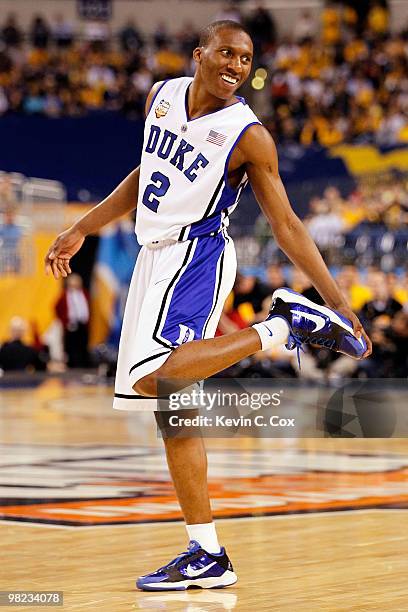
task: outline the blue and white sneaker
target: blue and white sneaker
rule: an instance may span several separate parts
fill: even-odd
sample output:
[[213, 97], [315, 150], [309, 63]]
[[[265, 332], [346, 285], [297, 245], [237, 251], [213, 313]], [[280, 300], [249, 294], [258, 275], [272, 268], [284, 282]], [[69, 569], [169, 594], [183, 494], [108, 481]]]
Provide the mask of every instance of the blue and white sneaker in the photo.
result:
[[213, 588], [222, 588], [233, 584], [238, 580], [224, 548], [217, 554], [210, 553], [201, 548], [198, 542], [191, 540], [187, 551], [182, 553], [169, 563], [150, 574], [140, 577], [136, 583], [137, 588], [147, 591], [184, 590], [190, 587]]
[[321, 346], [339, 352], [357, 359], [361, 358], [367, 349], [366, 341], [362, 336], [359, 340], [354, 335], [351, 321], [337, 312], [327, 307], [318, 305], [303, 296], [288, 288], [280, 288], [273, 293], [271, 307], [266, 321], [278, 316], [286, 321], [290, 330], [288, 341], [286, 346], [289, 350], [301, 348], [301, 344], [311, 344]]

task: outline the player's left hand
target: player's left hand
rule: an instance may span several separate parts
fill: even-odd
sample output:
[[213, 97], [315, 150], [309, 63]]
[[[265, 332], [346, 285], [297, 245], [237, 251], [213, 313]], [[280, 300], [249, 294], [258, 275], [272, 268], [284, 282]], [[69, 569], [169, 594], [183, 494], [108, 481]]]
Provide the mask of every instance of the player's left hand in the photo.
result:
[[336, 310], [352, 322], [354, 335], [359, 339], [360, 339], [362, 335], [365, 340], [367, 345], [367, 349], [360, 359], [363, 359], [369, 356], [372, 352], [372, 342], [367, 334], [358, 318], [351, 309], [350, 307], [346, 306], [341, 307]]

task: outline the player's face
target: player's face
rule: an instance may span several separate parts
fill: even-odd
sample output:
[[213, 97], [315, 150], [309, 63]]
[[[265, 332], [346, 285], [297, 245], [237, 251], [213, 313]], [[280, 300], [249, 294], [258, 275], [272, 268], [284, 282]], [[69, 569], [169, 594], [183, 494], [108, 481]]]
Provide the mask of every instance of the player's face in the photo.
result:
[[217, 32], [209, 42], [207, 46], [195, 50], [194, 57], [198, 64], [198, 70], [209, 93], [220, 99], [227, 100], [233, 96], [235, 92], [248, 78], [251, 68], [253, 53], [253, 46], [250, 37], [244, 32], [226, 28]]

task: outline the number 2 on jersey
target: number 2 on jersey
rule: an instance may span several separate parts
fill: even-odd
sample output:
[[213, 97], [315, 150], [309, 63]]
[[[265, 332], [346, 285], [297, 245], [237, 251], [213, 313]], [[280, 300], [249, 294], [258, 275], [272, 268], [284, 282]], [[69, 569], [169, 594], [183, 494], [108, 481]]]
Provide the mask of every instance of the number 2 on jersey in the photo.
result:
[[151, 210], [156, 213], [160, 202], [159, 198], [163, 197], [167, 192], [170, 186], [170, 182], [168, 178], [159, 171], [155, 171], [151, 176], [152, 183], [147, 186], [143, 195], [142, 200], [143, 204], [147, 206]]

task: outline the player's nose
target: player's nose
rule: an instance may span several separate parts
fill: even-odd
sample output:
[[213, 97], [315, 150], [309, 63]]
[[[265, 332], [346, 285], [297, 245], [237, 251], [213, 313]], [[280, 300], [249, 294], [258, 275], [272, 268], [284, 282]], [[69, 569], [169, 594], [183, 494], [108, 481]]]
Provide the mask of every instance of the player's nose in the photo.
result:
[[241, 73], [242, 69], [242, 65], [241, 60], [238, 55], [238, 57], [236, 57], [230, 58], [227, 67], [230, 72], [236, 76], [237, 76]]

